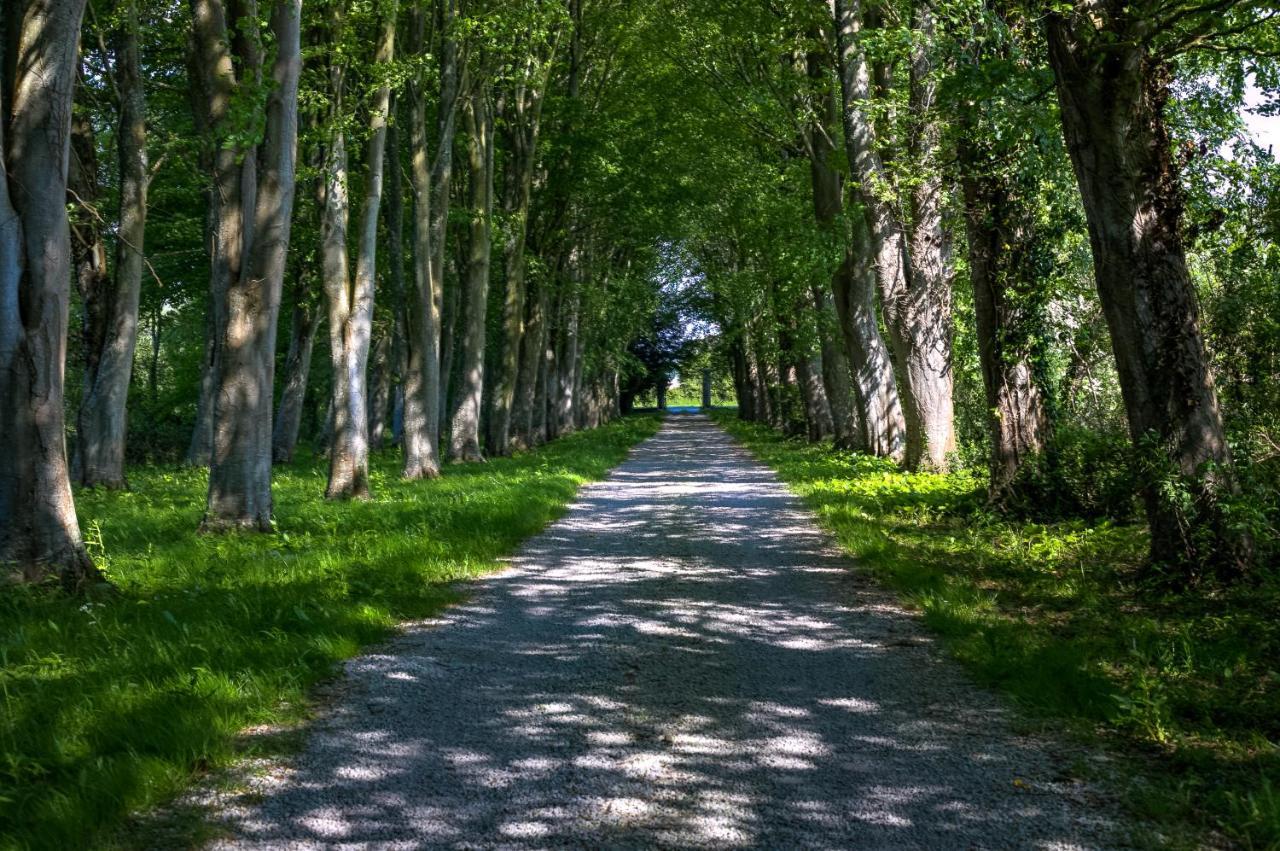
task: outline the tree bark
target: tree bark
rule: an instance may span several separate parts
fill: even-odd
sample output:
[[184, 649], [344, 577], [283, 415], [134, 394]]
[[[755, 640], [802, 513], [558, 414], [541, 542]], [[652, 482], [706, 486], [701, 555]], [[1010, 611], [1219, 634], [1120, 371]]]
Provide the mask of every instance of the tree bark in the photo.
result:
[[393, 96], [391, 111], [396, 118], [388, 128], [386, 150], [387, 166], [387, 197], [384, 204], [389, 275], [392, 291], [392, 325], [387, 367], [387, 379], [389, 387], [390, 441], [393, 446], [403, 446], [403, 428], [405, 365], [406, 355], [407, 297], [404, 269], [404, 248], [403, 244], [404, 224], [404, 193], [401, 170], [402, 166], [401, 146], [398, 127], [404, 111], [400, 107], [401, 96], [397, 94]]
[[[220, 189], [234, 183], [228, 208], [220, 210], [214, 263], [228, 266], [225, 307], [217, 314], [226, 321], [219, 334], [213, 415], [213, 437], [208, 499], [202, 528], [207, 531], [238, 529], [270, 530], [272, 522], [271, 478], [274, 363], [277, 323], [290, 234], [296, 178], [297, 96], [301, 60], [300, 39], [301, 0], [277, 0], [269, 23], [276, 44], [263, 140], [256, 150], [219, 149], [215, 174]], [[205, 89], [209, 94], [210, 127], [221, 129], [236, 82], [236, 69], [228, 48], [230, 31], [243, 35], [253, 24], [238, 18], [229, 27], [220, 0], [192, 0], [197, 44], [207, 76]], [[255, 73], [261, 63], [251, 38], [236, 37], [241, 74]]]
[[[440, 89], [436, 159], [432, 167], [431, 244], [434, 253], [431, 262], [432, 290], [440, 305], [439, 314], [442, 331], [449, 325], [445, 303], [445, 272], [448, 247], [448, 226], [451, 204], [454, 146], [458, 114], [462, 101], [460, 84], [463, 73], [463, 65], [455, 30], [457, 18], [457, 0], [439, 0], [441, 38], [440, 61]], [[449, 379], [452, 363], [453, 334], [442, 332], [439, 347], [438, 388], [439, 397], [435, 405], [439, 420], [435, 428], [437, 436], [444, 429], [444, 417], [448, 414]], [[450, 295], [456, 296], [456, 284]]]
[[305, 272], [298, 275], [296, 299], [293, 310], [290, 343], [284, 366], [285, 377], [273, 430], [273, 459], [275, 463], [290, 463], [294, 460], [304, 406], [315, 339], [319, 325], [317, 311], [305, 284], [309, 274]]
[[513, 408], [519, 380], [525, 330], [526, 269], [525, 257], [534, 172], [546, 78], [552, 65], [550, 56], [539, 69], [535, 60], [529, 60], [525, 78], [519, 81], [508, 98], [504, 121], [507, 159], [503, 208], [508, 230], [503, 247], [505, 278], [500, 349], [491, 397], [487, 445], [490, 454], [501, 456], [511, 454]]
[[387, 417], [391, 399], [391, 381], [392, 377], [390, 359], [391, 342], [387, 334], [380, 334], [372, 344], [370, 355], [370, 366], [371, 378], [369, 382], [368, 429], [369, 446], [372, 451], [384, 449]]
[[127, 487], [124, 468], [127, 425], [127, 401], [138, 330], [138, 309], [144, 265], [143, 246], [146, 226], [148, 170], [145, 105], [138, 44], [138, 13], [136, 0], [123, 6], [123, 19], [114, 50], [115, 75], [119, 101], [117, 138], [120, 196], [114, 284], [91, 289], [84, 291], [88, 329], [84, 391], [77, 420], [75, 472], [77, 483], [87, 487], [100, 486], [115, 489]]
[[[205, 344], [202, 359], [195, 420], [192, 430], [192, 435], [184, 459], [185, 465], [193, 467], [207, 467], [210, 462], [212, 443], [213, 391], [216, 373], [217, 333], [216, 328], [219, 324], [215, 318], [212, 304], [206, 317]], [[211, 291], [210, 295], [213, 302], [215, 294]]]
[[66, 205], [71, 113], [83, 0], [31, 0], [5, 46], [5, 60], [12, 49], [14, 62], [3, 102], [7, 113], [0, 122], [0, 298], [0, 432], [7, 444], [0, 456], [0, 571], [8, 578], [35, 582], [55, 578], [72, 591], [100, 578], [83, 544], [74, 507], [65, 446], [63, 402], [71, 271], [70, 230]]
[[[349, 208], [346, 141], [341, 125], [345, 69], [338, 65], [330, 72], [336, 126], [331, 135], [322, 246], [326, 293], [329, 304], [329, 329], [333, 367], [332, 400], [334, 414], [326, 499], [364, 499], [369, 497], [369, 392], [367, 382], [376, 284], [377, 234], [386, 157], [385, 152], [391, 93], [388, 83], [376, 89], [368, 108], [369, 133], [364, 174], [364, 187], [355, 275], [349, 277], [347, 247]], [[386, 6], [374, 57], [374, 68], [385, 70], [394, 58], [396, 3]]]
[[554, 437], [561, 437], [572, 433], [575, 428], [575, 379], [577, 367], [579, 324], [583, 270], [582, 249], [576, 245], [569, 250], [567, 270], [560, 299], [559, 333], [556, 350], [556, 377], [554, 407]]
[[[1171, 75], [1166, 62], [1151, 54], [1143, 34], [1147, 21], [1127, 7], [1111, 2], [1048, 17], [1049, 57], [1055, 76], [1065, 138], [1086, 213], [1098, 290], [1110, 332], [1131, 435], [1150, 465], [1143, 494], [1150, 530], [1152, 561], [1174, 568], [1185, 584], [1209, 569], [1228, 580], [1247, 572], [1252, 558], [1252, 541], [1229, 522], [1223, 501], [1235, 492], [1231, 457], [1201, 329], [1195, 290], [1189, 275], [1182, 236], [1183, 192], [1164, 117]], [[1184, 493], [1190, 497], [1189, 508], [1178, 499]]]
[[[440, 470], [439, 446], [440, 404], [440, 324], [441, 294], [436, 284], [440, 281], [435, 269], [434, 232], [432, 214], [432, 174], [429, 155], [426, 92], [421, 80], [414, 80], [409, 88], [410, 106], [411, 184], [413, 195], [413, 286], [406, 303], [406, 354], [404, 384], [404, 436], [405, 458], [402, 476], [410, 480], [438, 477]], [[413, 43], [410, 51], [416, 54], [423, 50], [425, 22], [421, 10], [413, 11]]]
[[[867, 411], [861, 410], [862, 396], [853, 393], [852, 365], [845, 347], [839, 341], [842, 334], [871, 334], [873, 338], [860, 343], [861, 349], [885, 348], [877, 325], [840, 323], [834, 311], [832, 295], [815, 285], [812, 289], [813, 304], [818, 318], [817, 327], [821, 351], [822, 378], [831, 416], [834, 444], [837, 449], [867, 449], [860, 422], [867, 418]], [[833, 230], [843, 210], [843, 188], [840, 173], [831, 163], [835, 150], [831, 129], [836, 123], [838, 108], [830, 82], [828, 53], [813, 52], [807, 58], [807, 74], [817, 90], [814, 117], [805, 131], [804, 138], [810, 161], [814, 214], [820, 227], [829, 231]], [[891, 386], [894, 378], [890, 369], [880, 378]], [[835, 334], [832, 328], [843, 328]], [[832, 287], [838, 280], [833, 277]]]
[[549, 322], [552, 303], [548, 283], [544, 280], [540, 297], [542, 314], [544, 318], [541, 348], [537, 355], [535, 395], [531, 420], [531, 445], [538, 446], [546, 443], [551, 438], [552, 404], [554, 394], [555, 354], [552, 331]]
[[934, 27], [931, 11], [922, 6], [913, 9], [913, 25], [918, 42], [912, 49], [908, 99], [913, 119], [907, 153], [920, 175], [904, 200], [910, 211], [903, 222], [886, 196], [895, 190], [882, 160], [867, 109], [871, 99], [870, 72], [860, 42], [862, 27], [860, 0], [835, 0], [845, 138], [852, 174], [858, 182], [856, 194], [865, 213], [885, 323], [894, 350], [906, 432], [905, 463], [911, 469], [945, 470], [955, 446], [951, 361], [951, 274], [941, 216], [941, 177], [937, 161], [940, 135], [934, 108], [936, 82], [931, 79], [929, 55]]
[[1023, 463], [1042, 453], [1049, 427], [1045, 401], [1032, 364], [1033, 349], [1036, 344], [1035, 318], [1036, 290], [1044, 284], [1036, 278], [1041, 267], [1036, 261], [1040, 243], [1034, 224], [1035, 211], [1027, 208], [1027, 195], [1034, 197], [1034, 185], [1014, 189], [1013, 178], [1002, 173], [1004, 166], [983, 153], [971, 138], [960, 144], [965, 206], [970, 278], [974, 297], [978, 350], [987, 404], [987, 423], [991, 441], [989, 495], [993, 503], [1004, 503]]
[[545, 315], [545, 283], [539, 281], [527, 280], [526, 308], [516, 388], [512, 409], [511, 441], [514, 448], [526, 449], [534, 445], [534, 410], [536, 402], [538, 375], [545, 343], [546, 326]]
[[463, 112], [468, 135], [468, 146], [471, 219], [465, 295], [460, 306], [463, 332], [461, 338], [458, 391], [451, 420], [449, 459], [453, 461], [484, 461], [480, 448], [480, 418], [484, 384], [484, 364], [488, 283], [490, 271], [493, 192], [493, 124], [485, 87], [478, 85], [468, 98]]

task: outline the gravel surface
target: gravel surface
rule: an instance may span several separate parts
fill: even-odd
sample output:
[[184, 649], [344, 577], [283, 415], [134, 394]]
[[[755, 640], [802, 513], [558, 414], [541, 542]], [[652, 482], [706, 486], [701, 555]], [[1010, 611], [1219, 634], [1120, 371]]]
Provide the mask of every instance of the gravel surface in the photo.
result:
[[706, 418], [675, 415], [605, 481], [585, 488], [566, 517], [526, 544], [510, 570], [481, 583], [471, 601], [350, 664], [336, 703], [318, 722], [306, 748], [247, 804], [221, 814], [236, 837], [219, 848], [915, 848], [1116, 848], [1110, 811], [1100, 793], [1069, 778], [1063, 746], [1013, 731], [1014, 712], [941, 657], [913, 619], [841, 557], [796, 498]]

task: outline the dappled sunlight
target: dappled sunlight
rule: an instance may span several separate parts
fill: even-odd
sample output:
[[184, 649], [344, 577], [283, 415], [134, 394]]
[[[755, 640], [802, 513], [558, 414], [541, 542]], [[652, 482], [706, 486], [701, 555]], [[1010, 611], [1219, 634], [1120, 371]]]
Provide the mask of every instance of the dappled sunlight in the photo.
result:
[[1068, 780], [1047, 743], [1010, 732], [1008, 711], [936, 657], [913, 620], [885, 595], [850, 579], [850, 569], [787, 492], [704, 419], [681, 416], [639, 449], [609, 480], [586, 488], [568, 516], [525, 546], [509, 572], [484, 582], [477, 596], [380, 651], [353, 661], [338, 704], [322, 721], [286, 783], [269, 790], [262, 805], [229, 810], [228, 818], [246, 847], [326, 847], [334, 843], [493, 848], [590, 847], [1089, 847], [1106, 844], [1107, 815], [1088, 789]]

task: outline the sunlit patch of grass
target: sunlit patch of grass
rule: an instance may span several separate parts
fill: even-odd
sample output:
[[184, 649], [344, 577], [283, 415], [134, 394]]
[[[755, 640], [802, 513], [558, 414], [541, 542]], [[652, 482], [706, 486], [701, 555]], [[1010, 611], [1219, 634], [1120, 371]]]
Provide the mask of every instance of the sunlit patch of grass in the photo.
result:
[[6, 588], [0, 596], [0, 848], [75, 848], [96, 844], [131, 811], [171, 798], [201, 772], [228, 763], [237, 754], [237, 734], [249, 726], [295, 722], [304, 711], [306, 690], [366, 644], [385, 638], [399, 621], [429, 616], [466, 593], [459, 582], [498, 568], [498, 560], [558, 516], [582, 483], [600, 478], [658, 426], [658, 418], [642, 416], [563, 439], [534, 452], [481, 465], [449, 467], [438, 481], [410, 483], [399, 480], [396, 453], [379, 456], [373, 471], [374, 500], [366, 503], [324, 502], [324, 464], [307, 462], [276, 472], [277, 535], [197, 536], [207, 479], [204, 472], [155, 468], [132, 470], [132, 491], [78, 493], [78, 509], [96, 559], [118, 591], [93, 599], [72, 599], [41, 589]]
[[841, 545], [922, 613], [923, 619], [979, 680], [1009, 693], [1035, 714], [1068, 720], [1082, 731], [1099, 735], [1133, 759], [1130, 770], [1145, 775], [1127, 797], [1142, 815], [1168, 826], [1164, 842], [1194, 829], [1212, 830], [1245, 848], [1280, 849], [1280, 577], [1269, 573], [1259, 584], [1228, 593], [1154, 596], [1139, 585], [1139, 567], [1147, 548], [1145, 528], [1082, 520], [1043, 524], [1007, 520], [986, 510], [982, 477], [966, 471], [949, 475], [907, 474], [888, 462], [789, 439], [720, 411], [715, 418], [807, 501]]

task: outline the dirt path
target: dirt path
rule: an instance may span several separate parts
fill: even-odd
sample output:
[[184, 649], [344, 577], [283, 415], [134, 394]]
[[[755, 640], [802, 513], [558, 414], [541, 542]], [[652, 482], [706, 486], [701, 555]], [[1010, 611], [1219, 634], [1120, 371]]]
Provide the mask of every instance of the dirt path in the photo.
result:
[[471, 603], [348, 666], [348, 685], [288, 774], [252, 809], [226, 814], [241, 840], [222, 847], [537, 848], [702, 847], [943, 849], [1116, 847], [1099, 795], [1068, 780], [1053, 746], [1012, 732], [1010, 711], [940, 658], [914, 622], [840, 558], [793, 496], [706, 418], [676, 415], [606, 481], [586, 488], [567, 516], [525, 546], [514, 569], [485, 582]]

